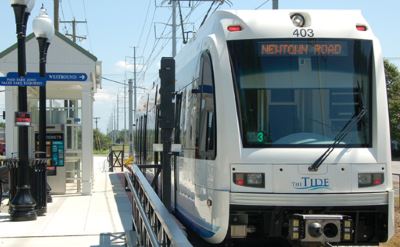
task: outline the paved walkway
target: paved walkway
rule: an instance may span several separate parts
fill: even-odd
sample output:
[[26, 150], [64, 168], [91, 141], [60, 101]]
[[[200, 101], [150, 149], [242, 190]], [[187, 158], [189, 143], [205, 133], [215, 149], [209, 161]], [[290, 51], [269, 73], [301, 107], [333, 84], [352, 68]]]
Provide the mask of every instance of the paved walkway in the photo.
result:
[[0, 247], [34, 247], [38, 246], [43, 247], [61, 247], [65, 246], [72, 247], [94, 247], [125, 246], [125, 232], [132, 229], [130, 220], [131, 218], [131, 206], [129, 200], [122, 184], [121, 178], [122, 174], [105, 172], [104, 165], [105, 157], [94, 157], [94, 178], [95, 178], [92, 195], [88, 196], [84, 196], [79, 194], [72, 194], [53, 196], [53, 202], [48, 204], [47, 214], [38, 218], [36, 221], [21, 222], [10, 222], [8, 213], [0, 212]]

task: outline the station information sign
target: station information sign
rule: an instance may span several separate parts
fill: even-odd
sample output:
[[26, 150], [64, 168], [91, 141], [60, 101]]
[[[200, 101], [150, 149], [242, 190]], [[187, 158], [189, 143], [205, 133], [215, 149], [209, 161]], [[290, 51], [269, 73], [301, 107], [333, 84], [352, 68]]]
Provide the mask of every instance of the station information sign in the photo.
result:
[[[64, 160], [65, 156], [64, 151], [64, 134], [60, 132], [56, 132], [58, 133], [46, 133], [46, 156], [49, 160], [48, 166], [55, 167], [59, 167], [64, 166]], [[39, 142], [39, 135], [37, 132], [35, 135], [36, 146], [36, 150], [38, 150]]]
[[15, 112], [15, 125], [18, 126], [30, 126], [31, 124], [31, 113], [29, 112]]

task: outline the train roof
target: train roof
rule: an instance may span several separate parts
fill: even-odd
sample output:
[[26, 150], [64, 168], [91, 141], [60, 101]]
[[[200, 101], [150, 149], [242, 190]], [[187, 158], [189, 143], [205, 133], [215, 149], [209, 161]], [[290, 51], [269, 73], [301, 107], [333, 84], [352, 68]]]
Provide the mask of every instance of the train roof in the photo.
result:
[[[278, 10], [219, 10], [209, 17], [193, 39], [194, 43], [198, 39], [213, 33], [222, 37], [227, 40], [266, 38], [292, 38], [293, 30], [297, 28], [291, 19], [292, 14], [300, 14], [306, 18], [306, 24], [302, 28], [315, 30], [315, 37], [326, 37], [357, 38], [372, 39], [373, 35], [371, 29], [360, 10], [299, 10], [282, 9]], [[236, 25], [241, 26], [242, 30], [237, 32], [232, 32], [227, 30], [227, 26], [234, 26]], [[366, 31], [360, 32], [356, 27], [361, 25], [366, 27]]]

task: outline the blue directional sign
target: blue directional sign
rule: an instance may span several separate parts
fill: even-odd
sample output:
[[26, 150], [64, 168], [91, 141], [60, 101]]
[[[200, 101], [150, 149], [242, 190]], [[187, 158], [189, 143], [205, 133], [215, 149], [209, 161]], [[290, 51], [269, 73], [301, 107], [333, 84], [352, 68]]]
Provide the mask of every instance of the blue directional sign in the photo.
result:
[[86, 81], [88, 77], [86, 73], [48, 73], [47, 76], [47, 80], [50, 81]]
[[[88, 78], [87, 74], [85, 73], [47, 73], [46, 76], [46, 81], [86, 81]], [[12, 78], [19, 77], [17, 72], [10, 72], [7, 74], [7, 78], [10, 77]], [[26, 77], [36, 78], [40, 77], [39, 74], [40, 73], [27, 73], [27, 75]]]
[[25, 77], [21, 77], [17, 74], [19, 73], [12, 72], [7, 74], [7, 77], [0, 77], [0, 85], [3, 86], [44, 86], [46, 81], [46, 78], [42, 77], [39, 76], [39, 73], [27, 73]]

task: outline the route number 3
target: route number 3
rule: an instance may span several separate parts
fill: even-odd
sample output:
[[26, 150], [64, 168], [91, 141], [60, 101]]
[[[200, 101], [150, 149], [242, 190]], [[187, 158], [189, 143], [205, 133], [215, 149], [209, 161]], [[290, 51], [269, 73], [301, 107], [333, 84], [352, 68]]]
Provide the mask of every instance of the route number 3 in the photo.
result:
[[302, 38], [309, 37], [314, 37], [314, 33], [313, 29], [295, 29], [293, 33], [293, 36], [298, 37], [304, 37]]

